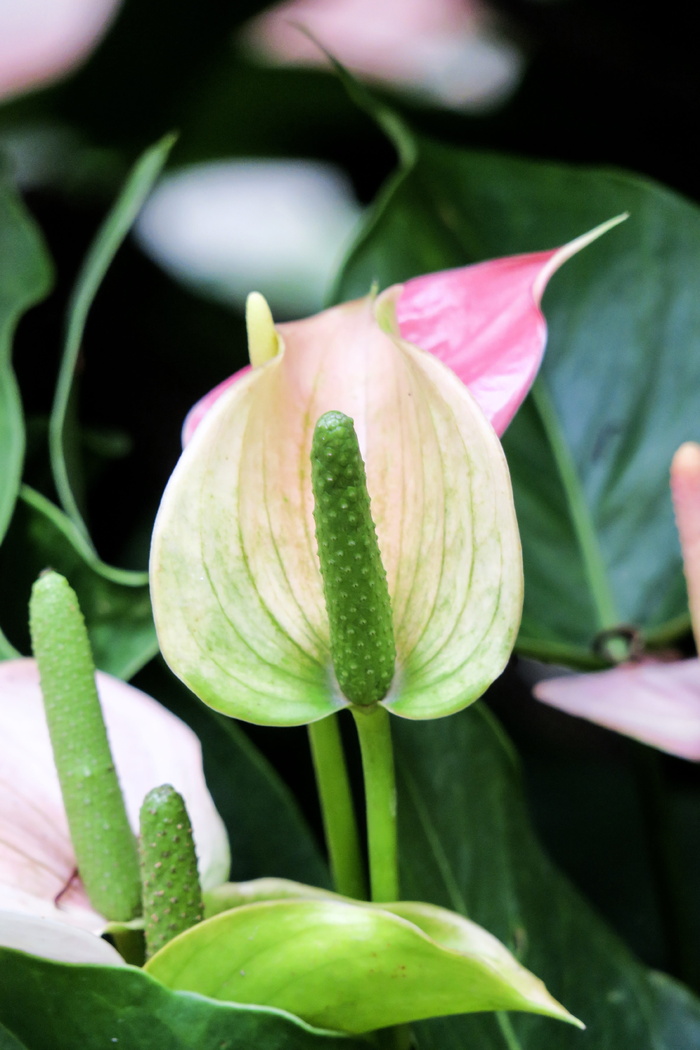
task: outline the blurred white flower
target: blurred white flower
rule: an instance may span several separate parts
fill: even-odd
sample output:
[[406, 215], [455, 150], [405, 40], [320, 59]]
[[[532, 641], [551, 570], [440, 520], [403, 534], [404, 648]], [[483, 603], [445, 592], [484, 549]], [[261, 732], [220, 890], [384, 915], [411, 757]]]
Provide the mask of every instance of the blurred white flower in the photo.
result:
[[328, 164], [298, 160], [229, 160], [196, 165], [165, 176], [142, 212], [135, 230], [142, 247], [172, 275], [209, 296], [242, 308], [250, 288], [256, 288], [264, 295], [277, 315], [311, 314], [321, 308], [331, 280], [361, 213], [348, 181], [339, 170]]
[[317, 44], [300, 30], [307, 30], [319, 44], [355, 74], [420, 95], [427, 101], [455, 109], [482, 110], [497, 105], [517, 86], [524, 65], [519, 50], [498, 33], [478, 0], [342, 0], [286, 0], [254, 19], [243, 32], [243, 40], [259, 58], [282, 64], [325, 66], [328, 61]]
[[0, 100], [49, 83], [65, 74], [86, 57], [103, 36], [120, 4], [120, 0], [0, 0]]

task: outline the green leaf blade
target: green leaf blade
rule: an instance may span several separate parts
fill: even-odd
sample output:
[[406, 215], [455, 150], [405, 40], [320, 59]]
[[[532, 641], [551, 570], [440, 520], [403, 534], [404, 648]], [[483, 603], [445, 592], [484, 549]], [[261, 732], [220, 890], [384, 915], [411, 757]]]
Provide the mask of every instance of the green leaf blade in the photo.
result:
[[[222, 1000], [263, 1004], [283, 1009], [321, 1027], [355, 1034], [444, 1014], [500, 1009], [529, 1010], [577, 1023], [547, 992], [539, 980], [517, 964], [504, 947], [483, 930], [430, 905], [401, 905], [398, 909], [356, 905], [351, 902], [324, 900], [285, 900], [246, 905], [215, 916], [170, 942], [147, 963], [147, 971], [169, 987], [198, 992]], [[440, 942], [424, 930], [439, 934]]]
[[[366, 1042], [315, 1029], [282, 1011], [221, 1003], [186, 993], [168, 991], [142, 971], [131, 967], [85, 966], [59, 963], [0, 948], [3, 979], [0, 989], [0, 1024], [16, 1040], [8, 1045], [26, 1050], [98, 1050], [111, 1046], [147, 1050], [281, 1050], [362, 1050]], [[0, 1026], [0, 1043], [3, 1047], [4, 1029]]]

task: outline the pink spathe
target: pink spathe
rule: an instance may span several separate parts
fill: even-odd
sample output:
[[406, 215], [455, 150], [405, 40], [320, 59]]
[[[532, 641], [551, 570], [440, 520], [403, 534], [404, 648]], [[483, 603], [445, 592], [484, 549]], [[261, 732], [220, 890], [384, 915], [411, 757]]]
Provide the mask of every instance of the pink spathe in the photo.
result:
[[[539, 303], [549, 280], [562, 264], [627, 216], [619, 216], [559, 248], [541, 252], [518, 255], [416, 277], [385, 292], [395, 304], [395, 323], [401, 338], [441, 360], [466, 384], [475, 400], [498, 434], [504, 433], [531, 386], [540, 367], [548, 334]], [[194, 405], [183, 426], [183, 444], [187, 443], [204, 416], [222, 394], [248, 371], [244, 368], [215, 387]], [[306, 320], [276, 326], [282, 339], [309, 324]]]

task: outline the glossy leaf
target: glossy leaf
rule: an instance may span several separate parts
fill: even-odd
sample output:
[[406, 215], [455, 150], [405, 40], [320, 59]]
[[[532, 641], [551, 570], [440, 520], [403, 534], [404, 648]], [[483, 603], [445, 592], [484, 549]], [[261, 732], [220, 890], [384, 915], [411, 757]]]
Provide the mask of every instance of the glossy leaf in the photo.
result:
[[5, 1050], [5, 1031], [13, 1041], [6, 1044], [13, 1050], [104, 1050], [111, 1046], [142, 1050], [254, 1050], [363, 1050], [368, 1045], [362, 1040], [319, 1031], [279, 1010], [220, 1003], [187, 993], [168, 991], [142, 971], [131, 967], [63, 965], [13, 951], [0, 949], [0, 965], [4, 977], [0, 985], [0, 1045]]
[[495, 1009], [513, 1009], [533, 1011], [576, 1023], [566, 1011], [548, 995], [541, 982], [518, 964], [502, 945], [485, 930], [445, 910], [425, 904], [408, 903], [382, 908], [335, 900], [286, 900], [249, 904], [215, 916], [171, 941], [147, 963], [147, 971], [169, 987], [198, 992], [218, 999], [276, 1006], [291, 1012], [309, 1022], [336, 1030], [359, 1033], [437, 1015]]
[[551, 992], [588, 1026], [584, 1036], [565, 1025], [554, 1025], [541, 1018], [516, 1014], [438, 1019], [416, 1026], [419, 1050], [459, 1050], [476, 1045], [481, 1050], [579, 1050], [586, 1045], [599, 1050], [633, 1047], [637, 1050], [690, 1050], [700, 1037], [700, 1002], [669, 979], [660, 979], [637, 961], [546, 859], [530, 828], [516, 761], [505, 737], [484, 706], [478, 705], [455, 716], [417, 726], [402, 721], [395, 725], [398, 770], [402, 889], [406, 897], [427, 899], [468, 916], [488, 929], [513, 951], [518, 960], [542, 978]]
[[404, 169], [381, 199], [347, 263], [338, 291], [339, 299], [361, 293], [372, 279], [383, 285], [435, 269], [511, 253], [547, 249], [610, 216], [629, 210], [630, 220], [568, 263], [553, 279], [543, 301], [550, 339], [540, 379], [505, 437], [523, 543], [527, 588], [519, 646], [533, 655], [592, 663], [591, 643], [600, 630], [624, 622], [638, 625], [655, 642], [687, 626], [686, 604], [671, 510], [666, 496], [668, 464], [678, 444], [697, 435], [700, 370], [700, 301], [689, 292], [689, 276], [700, 267], [700, 214], [695, 206], [652, 183], [616, 172], [577, 168], [453, 150], [420, 138], [410, 154], [403, 141]]

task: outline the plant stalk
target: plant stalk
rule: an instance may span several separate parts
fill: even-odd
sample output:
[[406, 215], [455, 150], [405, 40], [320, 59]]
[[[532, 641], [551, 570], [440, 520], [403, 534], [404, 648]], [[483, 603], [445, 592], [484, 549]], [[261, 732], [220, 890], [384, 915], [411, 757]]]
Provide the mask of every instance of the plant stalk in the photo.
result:
[[334, 889], [339, 893], [355, 899], [366, 899], [366, 883], [360, 847], [360, 841], [337, 714], [308, 725], [309, 740], [319, 796]]
[[389, 713], [380, 704], [365, 707], [355, 706], [351, 708], [358, 731], [364, 776], [371, 897], [372, 902], [386, 902], [399, 900], [398, 851], [395, 775]]

